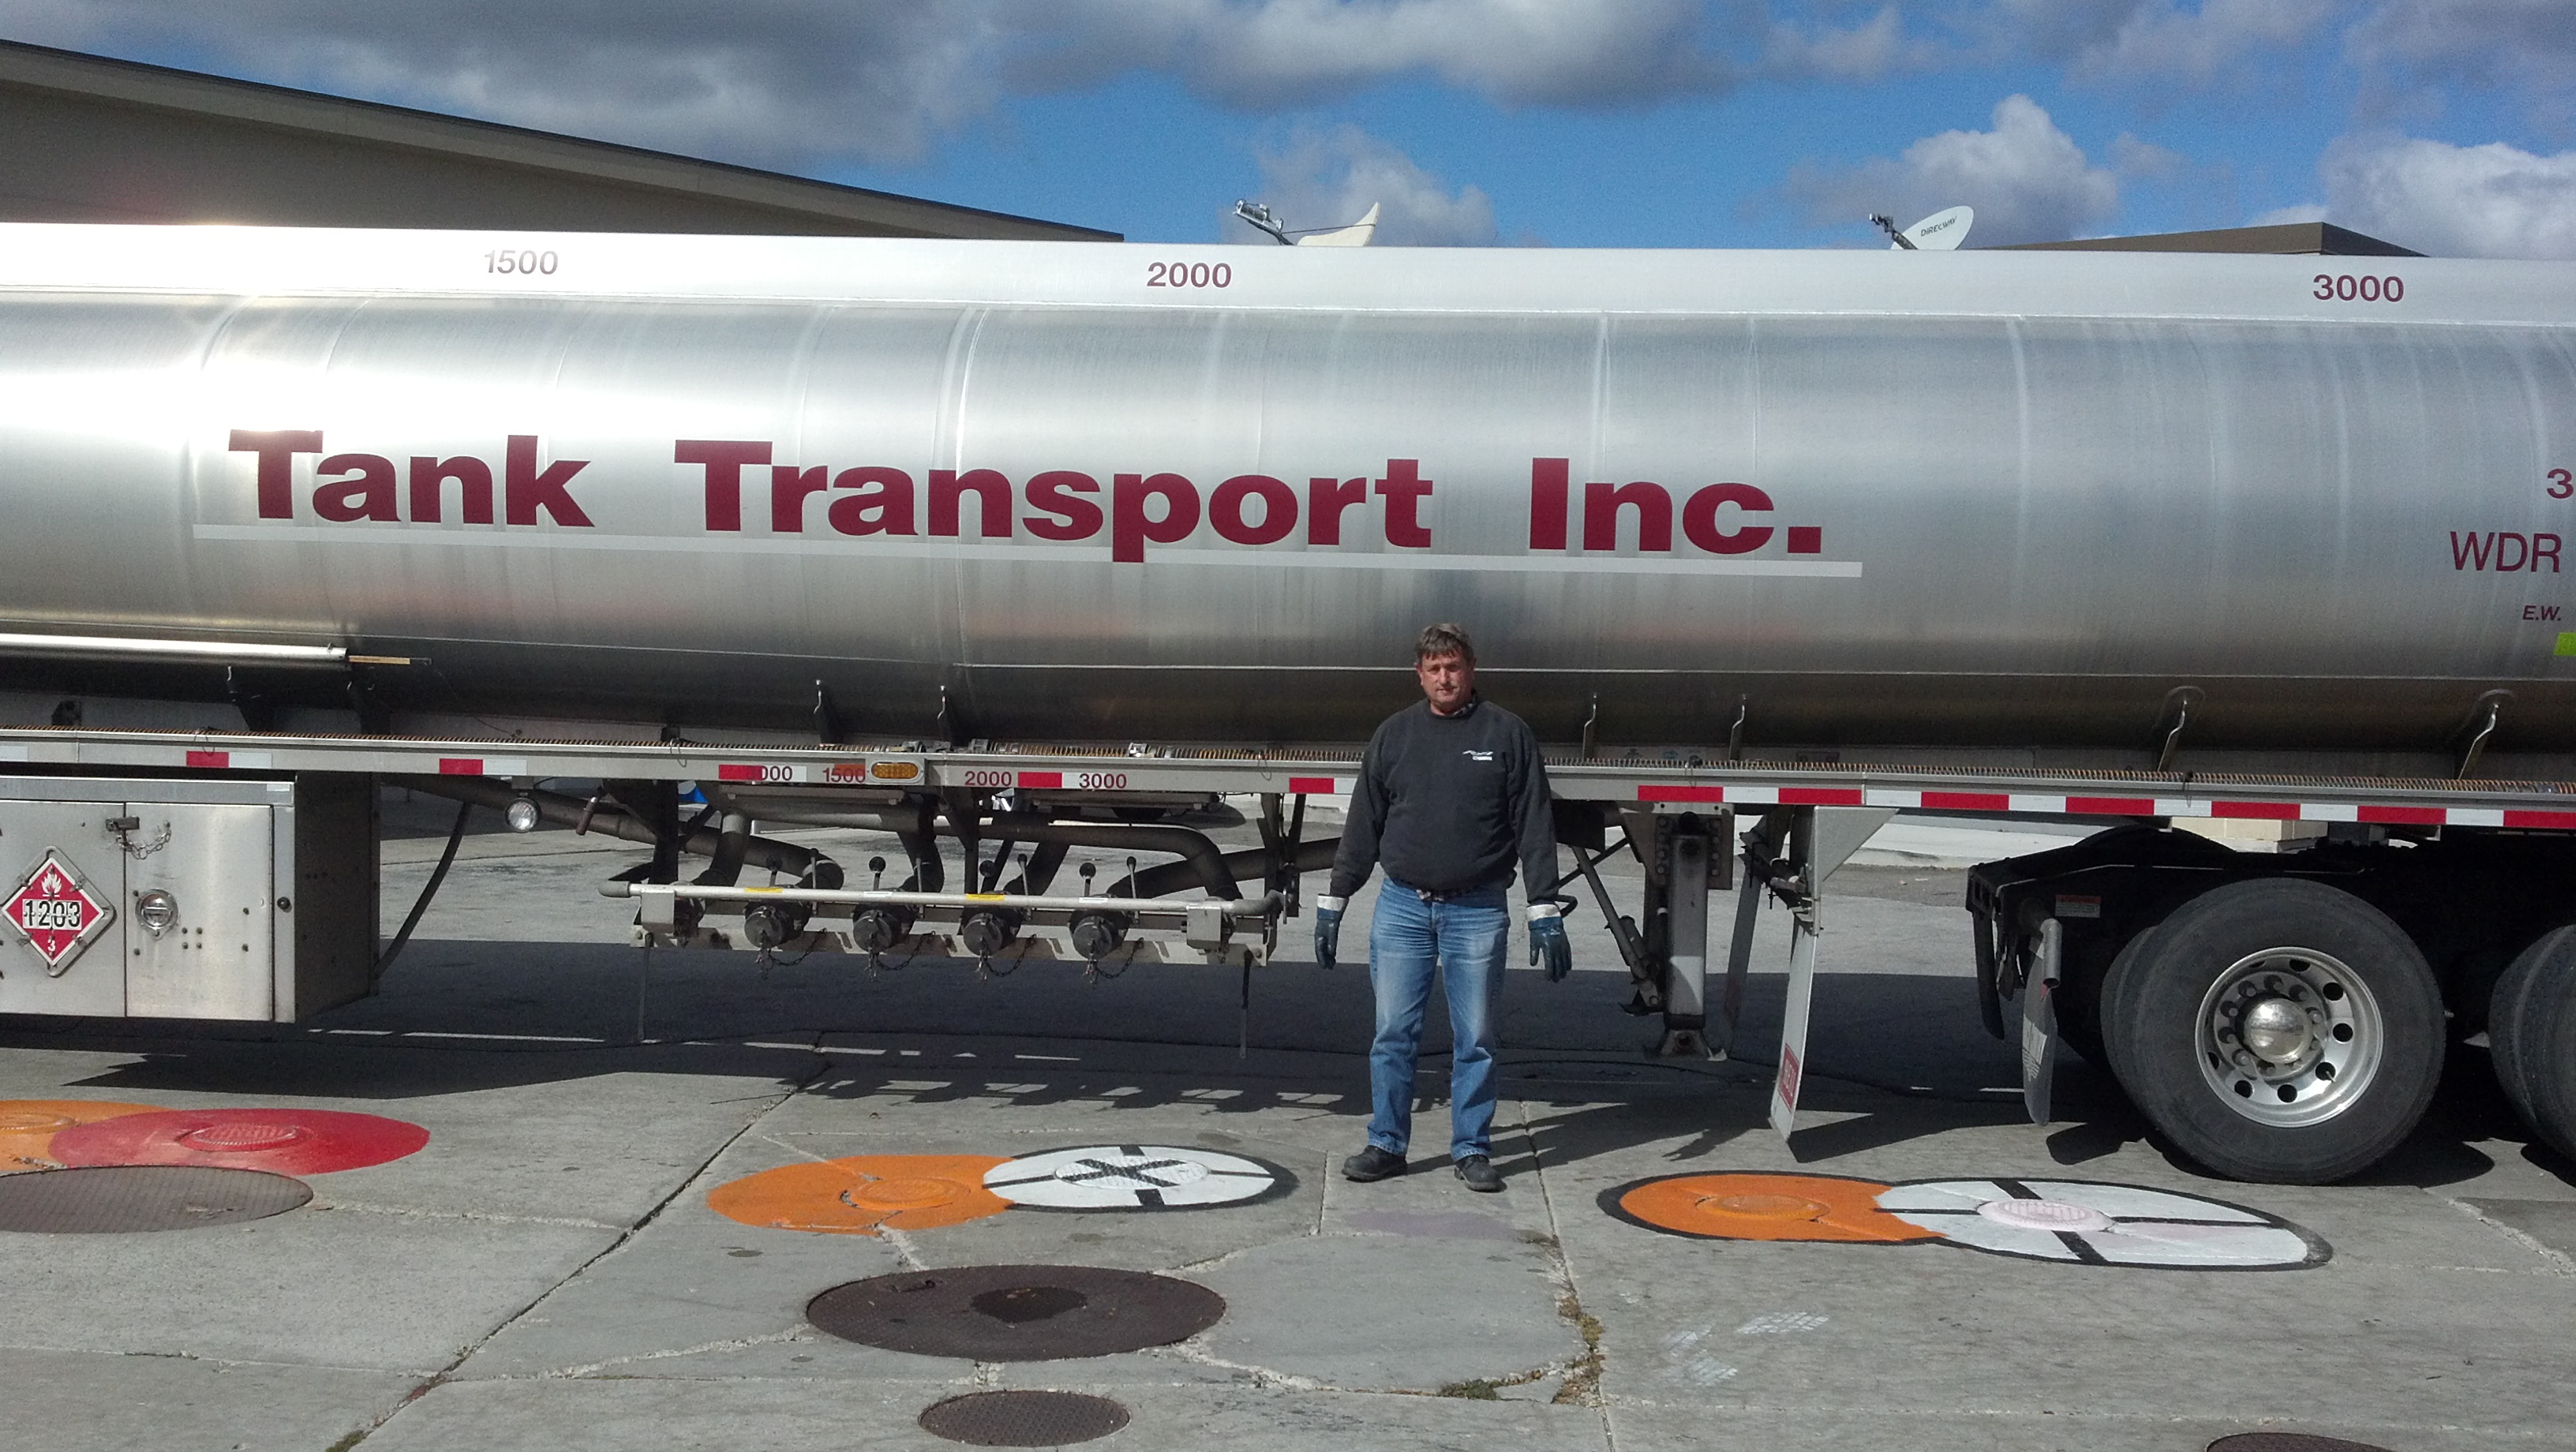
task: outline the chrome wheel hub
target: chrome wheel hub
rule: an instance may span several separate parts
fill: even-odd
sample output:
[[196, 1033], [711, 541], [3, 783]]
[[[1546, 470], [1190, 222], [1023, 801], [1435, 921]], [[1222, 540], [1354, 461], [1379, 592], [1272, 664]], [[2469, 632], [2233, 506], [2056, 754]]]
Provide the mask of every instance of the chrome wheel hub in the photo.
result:
[[2314, 1037], [2309, 1022], [2299, 1005], [2287, 997], [2265, 996], [2246, 1006], [2237, 1023], [2245, 1046], [2261, 1060], [2270, 1063], [2296, 1063], [2310, 1051]]
[[2294, 1127], [2329, 1120], [2358, 1100], [2376, 1074], [2385, 1044], [2381, 1015], [2365, 983], [2341, 960], [2313, 950], [2283, 947], [2248, 955], [2220, 974], [2203, 999], [2196, 1026], [2197, 1055], [2204, 1080], [2236, 1113], [2271, 1127]]

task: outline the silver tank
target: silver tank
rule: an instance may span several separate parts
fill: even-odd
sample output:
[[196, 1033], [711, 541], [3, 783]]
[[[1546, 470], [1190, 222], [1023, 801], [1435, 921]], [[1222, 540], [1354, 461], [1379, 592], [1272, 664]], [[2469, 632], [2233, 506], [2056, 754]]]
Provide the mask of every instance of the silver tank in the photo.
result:
[[3, 227], [0, 262], [0, 629], [330, 644], [431, 662], [372, 678], [398, 709], [680, 724], [809, 726], [819, 682], [848, 732], [1082, 740], [1350, 741], [1408, 694], [1409, 639], [1428, 620], [1462, 621], [1478, 638], [1489, 690], [1555, 740], [1725, 742], [1860, 753], [1902, 747], [2147, 751], [2177, 687], [2198, 689], [2192, 748], [2442, 752], [2492, 689], [2511, 690], [2497, 748], [2575, 751], [2576, 268], [2408, 259], [2037, 254], [1479, 252], [83, 227]]

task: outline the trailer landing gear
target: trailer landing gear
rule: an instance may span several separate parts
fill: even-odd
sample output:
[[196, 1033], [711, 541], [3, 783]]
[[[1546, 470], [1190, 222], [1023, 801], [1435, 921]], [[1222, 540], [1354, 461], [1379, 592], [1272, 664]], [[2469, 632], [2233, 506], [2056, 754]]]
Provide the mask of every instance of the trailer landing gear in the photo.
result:
[[[1803, 1073], [1807, 1020], [1822, 924], [1821, 886], [1828, 876], [1896, 813], [1884, 808], [1791, 806], [1770, 809], [1742, 839], [1745, 880], [1739, 894], [1719, 1005], [1717, 1038], [1710, 1040], [1707, 920], [1710, 891], [1726, 885], [1728, 859], [1722, 845], [1734, 822], [1731, 811], [1710, 818], [1630, 816], [1627, 833], [1646, 869], [1645, 926], [1630, 962], [1660, 990], [1663, 1034], [1648, 1050], [1655, 1055], [1724, 1058], [1731, 1052], [1741, 1012], [1761, 900], [1768, 894], [1790, 908], [1793, 916], [1789, 986], [1771, 1120], [1784, 1138], [1792, 1134]], [[1622, 953], [1632, 952], [1629, 937], [1622, 933]]]

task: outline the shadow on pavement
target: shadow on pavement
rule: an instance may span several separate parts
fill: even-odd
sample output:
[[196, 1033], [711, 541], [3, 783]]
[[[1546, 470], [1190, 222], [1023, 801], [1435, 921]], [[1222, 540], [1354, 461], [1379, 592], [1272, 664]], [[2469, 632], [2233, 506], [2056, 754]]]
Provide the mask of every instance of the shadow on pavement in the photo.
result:
[[[751, 953], [654, 953], [603, 945], [421, 942], [376, 996], [291, 1026], [0, 1019], [0, 1044], [134, 1056], [79, 1081], [83, 1089], [122, 1094], [175, 1091], [346, 1100], [405, 1100], [637, 1072], [751, 1078], [837, 1100], [889, 1096], [916, 1103], [1195, 1105], [1222, 1113], [1290, 1106], [1317, 1115], [1364, 1117], [1370, 1006], [1365, 970], [1282, 963], [1255, 971], [1248, 1017], [1233, 970], [1152, 963], [1094, 984], [1076, 964], [1036, 960], [996, 979], [959, 960], [919, 961], [871, 978], [860, 960], [826, 954], [763, 966]], [[1754, 974], [1733, 1060], [1684, 1062], [1645, 1055], [1658, 1021], [1625, 1014], [1625, 975], [1584, 971], [1561, 985], [1516, 969], [1504, 988], [1504, 1096], [1525, 1106], [1535, 1151], [1554, 1167], [1678, 1137], [1665, 1156], [1679, 1166], [1706, 1159], [1764, 1124], [1786, 978]], [[2013, 1124], [2022, 1116], [2014, 1051], [1983, 1034], [1965, 979], [1929, 974], [1844, 972], [1819, 979], [1798, 1161], [1817, 1164], [1954, 1129]], [[2491, 1167], [2478, 1142], [2527, 1142], [2478, 1049], [2457, 1050], [2425, 1128], [2363, 1182], [2442, 1186]], [[2048, 1153], [2070, 1170], [2152, 1137], [2105, 1072], [2072, 1058], [2061, 1079]], [[1422, 1113], [1436, 1125], [1446, 1084], [1445, 1010], [1435, 1000], [1420, 1084]], [[2533, 1148], [2533, 1162], [2564, 1176], [2555, 1154]]]

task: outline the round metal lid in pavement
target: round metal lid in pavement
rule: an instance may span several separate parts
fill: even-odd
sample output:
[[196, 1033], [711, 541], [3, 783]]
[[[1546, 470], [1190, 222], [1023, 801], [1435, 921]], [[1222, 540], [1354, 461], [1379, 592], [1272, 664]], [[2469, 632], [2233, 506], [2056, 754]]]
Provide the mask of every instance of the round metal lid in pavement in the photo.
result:
[[1669, 1234], [1711, 1239], [1899, 1244], [1933, 1240], [1940, 1233], [1905, 1222], [1879, 1208], [1877, 1198], [1891, 1187], [1883, 1183], [1837, 1176], [1766, 1173], [1707, 1173], [1660, 1176], [1616, 1186], [1602, 1192], [1598, 1203], [1614, 1217]]
[[997, 1166], [983, 1175], [983, 1188], [1020, 1207], [1053, 1210], [1171, 1210], [1249, 1203], [1291, 1193], [1296, 1179], [1282, 1167], [1247, 1157], [1203, 1149], [1156, 1145], [1094, 1145], [1023, 1156]]
[[0, 1177], [0, 1232], [55, 1233], [123, 1233], [189, 1229], [262, 1219], [296, 1209], [311, 1200], [311, 1189], [296, 1179], [264, 1172], [199, 1166], [107, 1166], [41, 1171]]
[[212, 1166], [300, 1175], [351, 1170], [403, 1158], [422, 1148], [430, 1140], [428, 1130], [406, 1122], [368, 1114], [327, 1110], [249, 1108], [241, 1109], [165, 1111], [126, 1115], [65, 1129], [54, 1136], [50, 1153], [66, 1165], [161, 1165]]
[[63, 1167], [50, 1153], [51, 1142], [58, 1133], [97, 1120], [158, 1111], [160, 1106], [101, 1101], [65, 1100], [0, 1100], [0, 1174]]
[[2224, 1436], [2209, 1444], [2208, 1452], [2387, 1452], [2384, 1448], [2342, 1439], [2311, 1434], [2278, 1432], [2255, 1432]]
[[2321, 1239], [2279, 1217], [2241, 1206], [2180, 1192], [2098, 1182], [1992, 1179], [1904, 1182], [1877, 1196], [1877, 1206], [1894, 1218], [1940, 1235], [1946, 1243], [2001, 1255], [2097, 1265], [2171, 1269], [2259, 1271], [2313, 1268], [2328, 1261], [2332, 1249]]
[[1127, 1426], [1130, 1416], [1122, 1405], [1108, 1398], [1059, 1391], [1009, 1390], [963, 1395], [934, 1404], [920, 1415], [919, 1426], [945, 1440], [990, 1447], [1057, 1447], [1095, 1440]]
[[1226, 1305], [1216, 1293], [1191, 1281], [1091, 1266], [961, 1266], [882, 1276], [838, 1286], [812, 1299], [806, 1310], [812, 1324], [830, 1334], [862, 1344], [918, 1354], [1000, 1362], [1094, 1357], [1178, 1342], [1218, 1322]]
[[810, 1232], [874, 1235], [887, 1228], [909, 1231], [957, 1224], [1006, 1211], [1010, 1204], [982, 1187], [984, 1174], [1007, 1161], [997, 1156], [878, 1155], [783, 1166], [729, 1182], [709, 1194], [709, 1208], [741, 1223]]

